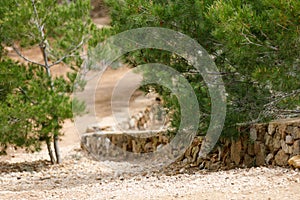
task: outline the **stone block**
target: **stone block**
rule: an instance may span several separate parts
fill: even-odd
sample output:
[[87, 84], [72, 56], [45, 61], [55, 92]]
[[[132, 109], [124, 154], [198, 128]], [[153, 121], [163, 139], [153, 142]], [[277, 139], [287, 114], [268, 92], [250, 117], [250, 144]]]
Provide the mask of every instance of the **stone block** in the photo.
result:
[[255, 155], [254, 148], [254, 143], [249, 143], [248, 145], [247, 152], [250, 156], [254, 156]]
[[292, 135], [295, 140], [300, 139], [300, 128], [298, 127], [293, 127], [292, 134]]
[[241, 140], [237, 140], [239, 141], [232, 141], [231, 150], [231, 159], [237, 166], [240, 162], [241, 158], [240, 154], [242, 149], [242, 145]]
[[267, 133], [266, 132], [265, 136], [264, 140], [265, 138], [265, 142], [266, 146], [271, 150], [269, 151], [273, 151], [274, 147], [273, 149], [273, 137]]
[[256, 165], [259, 166], [265, 165], [266, 151], [266, 149], [264, 144], [260, 143], [259, 145], [259, 149], [256, 155]]
[[254, 154], [257, 155], [260, 150], [260, 146], [261, 142], [259, 141], [255, 141], [254, 144]]
[[293, 155], [300, 155], [300, 140], [296, 140], [293, 145]]
[[280, 143], [281, 143], [281, 147], [284, 152], [288, 154], [292, 154], [293, 152], [293, 147], [287, 144], [286, 143], [284, 140], [281, 140]]
[[289, 144], [293, 144], [294, 140], [292, 136], [290, 135], [286, 135], [285, 142], [285, 143], [291, 145]]
[[278, 129], [277, 133], [278, 132], [280, 134], [281, 138], [285, 138], [286, 132], [285, 133], [286, 129], [286, 126], [287, 128], [286, 124], [279, 124]]
[[298, 156], [294, 156], [288, 160], [288, 163], [289, 165], [294, 167], [295, 168], [300, 168], [300, 155], [296, 155]]
[[281, 141], [280, 143], [281, 137], [279, 132], [276, 132], [273, 138], [273, 145], [272, 145], [274, 149], [274, 151], [276, 151], [280, 149], [281, 147]]
[[289, 155], [284, 152], [283, 150], [279, 150], [275, 156], [275, 163], [280, 166], [285, 166], [289, 163], [288, 162]]
[[269, 164], [270, 166], [271, 162], [274, 158], [274, 157], [273, 153], [270, 153], [266, 156], [265, 161], [268, 166]]
[[253, 127], [251, 127], [250, 130], [250, 140], [252, 141], [256, 141], [257, 139], [257, 131], [255, 126]]
[[244, 159], [244, 163], [243, 164], [248, 167], [253, 167], [254, 165], [254, 158], [251, 156], [247, 154], [245, 154]]
[[269, 135], [273, 135], [274, 134], [276, 129], [276, 125], [272, 123], [271, 122], [268, 126], [268, 133]]

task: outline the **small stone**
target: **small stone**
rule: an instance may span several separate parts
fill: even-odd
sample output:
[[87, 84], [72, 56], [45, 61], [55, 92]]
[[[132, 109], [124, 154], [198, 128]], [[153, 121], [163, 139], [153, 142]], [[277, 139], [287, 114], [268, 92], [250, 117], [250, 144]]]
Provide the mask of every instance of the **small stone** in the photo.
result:
[[294, 140], [292, 136], [291, 135], [287, 135], [285, 139], [286, 144], [293, 144]]
[[182, 162], [183, 164], [187, 164], [188, 163], [188, 159], [186, 157]]
[[296, 155], [298, 156], [294, 156], [288, 160], [288, 163], [289, 165], [294, 167], [295, 168], [300, 168], [300, 155]]
[[271, 163], [271, 161], [274, 157], [275, 156], [271, 153], [269, 153], [266, 157], [265, 161], [267, 165], [270, 165]]
[[205, 162], [202, 162], [199, 166], [200, 171], [201, 170], [205, 168]]

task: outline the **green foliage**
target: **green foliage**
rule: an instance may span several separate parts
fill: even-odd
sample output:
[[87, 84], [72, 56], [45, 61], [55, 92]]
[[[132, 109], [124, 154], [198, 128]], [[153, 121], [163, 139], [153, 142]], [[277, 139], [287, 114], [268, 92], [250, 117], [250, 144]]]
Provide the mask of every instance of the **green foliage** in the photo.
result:
[[[283, 1], [273, 0], [263, 0], [247, 1], [233, 0], [229, 1], [223, 0], [170, 0], [166, 1], [158, 0], [147, 1], [143, 0], [124, 0], [120, 1], [105, 0], [111, 11], [112, 28], [108, 34], [112, 34], [135, 28], [152, 26], [169, 28], [186, 34], [199, 42], [214, 58], [216, 64], [223, 76], [227, 94], [227, 115], [223, 136], [230, 137], [238, 135], [236, 125], [260, 122], [280, 117], [290, 117], [299, 112], [300, 76], [300, 31], [300, 2], [296, 0]], [[193, 72], [193, 67], [181, 58], [168, 52], [154, 49], [147, 49], [129, 53], [125, 56], [124, 60], [134, 66], [147, 63], [162, 63], [172, 67], [183, 74], [195, 90], [201, 111], [200, 134], [204, 133], [210, 121], [210, 100], [207, 88], [201, 76]], [[162, 95], [166, 107], [171, 109], [173, 126], [178, 127], [180, 120], [179, 106], [174, 96], [170, 95], [170, 91], [156, 85], [144, 87], [146, 91], [151, 87]], [[144, 74], [146, 78], [154, 75], [146, 71]]]
[[10, 144], [14, 145], [17, 147], [26, 147], [28, 150], [35, 151], [40, 149], [41, 141], [51, 138], [54, 134], [60, 135], [59, 130], [61, 129], [63, 120], [67, 119], [72, 117], [72, 107], [70, 96], [68, 95], [72, 90], [72, 82], [60, 77], [55, 78], [53, 81], [55, 89], [54, 92], [49, 85], [50, 79], [41, 67], [31, 65], [27, 67], [9, 60], [0, 62], [0, 68], [1, 74], [6, 75], [1, 78], [1, 96], [0, 125], [1, 129], [0, 134], [0, 143], [3, 147], [2, 152]]
[[[94, 27], [89, 16], [90, 8], [90, 1], [86, 0], [78, 0], [68, 3], [66, 0], [59, 4], [57, 0], [9, 0], [0, 2], [0, 32], [1, 48], [8, 46], [12, 46], [15, 51], [25, 62], [25, 64], [16, 63], [8, 59], [5, 54], [0, 54], [0, 91], [1, 95], [0, 102], [1, 106], [0, 115], [0, 143], [3, 152], [8, 145], [13, 145], [17, 147], [26, 147], [28, 150], [35, 151], [40, 149], [41, 141], [46, 141], [52, 162], [54, 161], [49, 148], [50, 141], [53, 141], [58, 163], [57, 141], [61, 133], [62, 124], [64, 120], [72, 118], [72, 104], [70, 96], [73, 91], [73, 84], [75, 80], [77, 72], [82, 63], [82, 59], [80, 55], [83, 50], [83, 45], [87, 42], [90, 32]], [[38, 61], [33, 58], [28, 58], [23, 54], [21, 48], [39, 47], [43, 61]], [[51, 72], [51, 68], [59, 64], [70, 69], [66, 76], [53, 76]], [[78, 107], [78, 111], [83, 110], [84, 106], [82, 102], [75, 101], [75, 106]]]

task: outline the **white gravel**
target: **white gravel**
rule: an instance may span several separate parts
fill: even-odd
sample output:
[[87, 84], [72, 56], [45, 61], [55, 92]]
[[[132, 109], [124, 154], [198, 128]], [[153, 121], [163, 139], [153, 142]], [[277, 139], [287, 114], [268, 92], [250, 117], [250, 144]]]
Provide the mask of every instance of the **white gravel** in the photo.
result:
[[[107, 162], [99, 162], [88, 159], [80, 151], [76, 151], [76, 147], [70, 148], [71, 147], [63, 148], [64, 161], [62, 165], [47, 166], [38, 171], [33, 171], [29, 168], [22, 172], [2, 172], [0, 176], [0, 199], [12, 199], [16, 200], [21, 199], [124, 199], [128, 200], [135, 199], [241, 199], [300, 199], [300, 176], [299, 172], [291, 169], [277, 168], [267, 168], [265, 167], [214, 172], [201, 171], [197, 171], [187, 174], [180, 174], [169, 176], [162, 172], [151, 173], [133, 174], [135, 168], [131, 165], [127, 163]], [[32, 154], [25, 156], [25, 154], [16, 155], [9, 162], [14, 163], [26, 160], [33, 160], [40, 159], [44, 154], [44, 160], [47, 156], [45, 151], [37, 154]], [[121, 173], [125, 171], [129, 173]]]

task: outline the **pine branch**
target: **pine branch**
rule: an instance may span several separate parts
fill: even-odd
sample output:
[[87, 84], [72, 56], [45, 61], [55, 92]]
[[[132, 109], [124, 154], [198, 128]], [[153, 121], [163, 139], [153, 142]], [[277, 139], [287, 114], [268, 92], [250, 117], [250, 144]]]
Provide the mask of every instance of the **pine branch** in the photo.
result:
[[45, 68], [46, 66], [43, 64], [36, 62], [32, 60], [31, 60], [25, 56], [13, 45], [12, 47], [13, 49], [21, 58], [30, 63], [33, 64], [41, 66]]
[[51, 67], [59, 64], [65, 59], [69, 57], [75, 56], [74, 55], [73, 53], [81, 47], [82, 47], [82, 46], [84, 43], [85, 38], [82, 38], [82, 39], [78, 45], [76, 46], [63, 56], [53, 63], [48, 66]]

